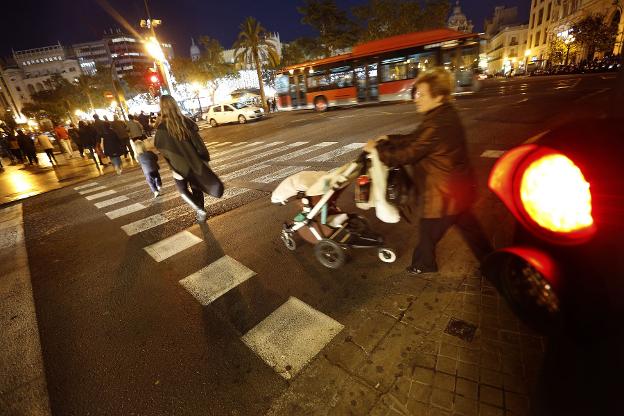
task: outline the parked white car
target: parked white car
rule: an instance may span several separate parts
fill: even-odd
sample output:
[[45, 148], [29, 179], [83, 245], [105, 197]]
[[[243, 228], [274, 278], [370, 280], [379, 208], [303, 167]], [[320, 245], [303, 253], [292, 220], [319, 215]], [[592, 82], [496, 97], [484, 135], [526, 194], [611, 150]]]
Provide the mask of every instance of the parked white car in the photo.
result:
[[244, 124], [248, 121], [252, 120], [261, 119], [265, 114], [263, 109], [255, 106], [249, 106], [239, 103], [233, 103], [231, 104], [215, 105], [210, 107], [207, 113], [207, 119], [212, 127], [216, 127], [220, 124], [231, 123], [235, 123]]

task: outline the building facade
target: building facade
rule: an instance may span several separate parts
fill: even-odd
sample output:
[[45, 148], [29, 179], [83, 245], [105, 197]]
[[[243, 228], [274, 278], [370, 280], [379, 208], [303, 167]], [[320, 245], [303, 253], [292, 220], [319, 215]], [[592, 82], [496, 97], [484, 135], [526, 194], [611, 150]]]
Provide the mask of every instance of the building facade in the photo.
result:
[[487, 41], [486, 51], [488, 66], [488, 72], [492, 74], [508, 74], [513, 71], [517, 71], [525, 68], [527, 61], [525, 54], [528, 35], [528, 25], [515, 25], [504, 27], [501, 29]]
[[67, 51], [61, 44], [51, 46], [18, 51], [13, 51], [12, 62], [0, 70], [1, 85], [3, 92], [3, 97], [2, 101], [10, 104], [15, 114], [20, 115], [25, 104], [32, 101], [32, 97], [35, 93], [51, 89], [50, 79], [55, 75], [60, 75], [71, 83], [83, 74], [78, 60], [72, 57], [71, 51]]
[[[550, 42], [555, 35], [564, 38], [570, 35], [570, 30], [575, 23], [590, 15], [603, 15], [607, 24], [619, 27], [613, 54], [620, 54], [624, 27], [621, 9], [623, 2], [620, 0], [531, 0], [531, 5], [527, 49], [526, 53], [530, 61], [540, 67], [544, 67], [550, 64]], [[584, 58], [585, 51], [570, 57], [570, 62], [577, 62]]]
[[518, 8], [514, 7], [496, 6], [493, 15], [490, 19], [485, 19], [484, 26], [484, 35], [486, 38], [490, 38], [497, 34], [502, 28], [516, 25], [520, 22], [518, 18]]
[[97, 41], [75, 44], [72, 47], [81, 67], [82, 71], [86, 74], [92, 75], [95, 74], [97, 66], [101, 66], [110, 67], [112, 63], [111, 55], [107, 43], [103, 40], [99, 40]]

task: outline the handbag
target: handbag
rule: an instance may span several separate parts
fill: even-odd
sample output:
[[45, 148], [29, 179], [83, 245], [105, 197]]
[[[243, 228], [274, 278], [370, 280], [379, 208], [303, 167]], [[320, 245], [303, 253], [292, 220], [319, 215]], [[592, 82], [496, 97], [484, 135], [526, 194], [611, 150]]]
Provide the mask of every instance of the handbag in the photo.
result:
[[410, 191], [412, 187], [412, 181], [406, 169], [402, 166], [398, 167], [389, 168], [388, 174], [386, 192], [386, 200], [395, 205], [406, 205], [410, 197]]

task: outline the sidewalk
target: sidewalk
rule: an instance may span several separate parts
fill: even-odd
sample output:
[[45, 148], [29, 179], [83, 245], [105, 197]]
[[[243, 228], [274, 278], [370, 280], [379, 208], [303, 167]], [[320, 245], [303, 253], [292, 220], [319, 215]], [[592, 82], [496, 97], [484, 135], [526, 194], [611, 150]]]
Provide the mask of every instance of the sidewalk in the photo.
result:
[[[39, 166], [32, 166], [19, 163], [11, 166], [8, 158], [1, 159], [5, 170], [0, 169], [0, 206], [74, 184], [85, 180], [108, 174], [114, 173], [113, 168], [109, 166], [105, 167], [102, 172], [98, 170], [93, 160], [88, 158], [82, 159], [76, 150], [71, 160], [61, 153], [54, 153], [60, 166], [52, 166], [45, 153], [38, 153]], [[130, 163], [122, 158], [124, 170], [139, 165]]]
[[[520, 323], [493, 286], [483, 278], [474, 276], [466, 267], [464, 254], [455, 252], [444, 260], [446, 266], [439, 273], [427, 278], [406, 276], [403, 272], [368, 290], [370, 296], [361, 303], [346, 301], [340, 321], [346, 329], [336, 337], [321, 356], [317, 357], [293, 382], [285, 393], [273, 403], [268, 415], [475, 415], [487, 416], [530, 415], [535, 411], [530, 399], [542, 361], [545, 342]], [[440, 251], [448, 253], [458, 244], [459, 234], [451, 231]]]

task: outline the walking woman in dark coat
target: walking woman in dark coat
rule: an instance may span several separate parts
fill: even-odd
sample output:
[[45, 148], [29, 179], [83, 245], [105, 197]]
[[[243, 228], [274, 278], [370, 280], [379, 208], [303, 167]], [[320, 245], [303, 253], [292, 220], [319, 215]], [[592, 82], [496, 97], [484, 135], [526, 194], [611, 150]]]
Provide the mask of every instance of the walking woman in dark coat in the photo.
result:
[[124, 148], [121, 140], [115, 132], [111, 127], [109, 123], [105, 123], [103, 127], [102, 140], [102, 147], [105, 155], [109, 157], [116, 171], [117, 175], [120, 175], [122, 172], [122, 166], [121, 156], [124, 152]]
[[84, 149], [89, 151], [89, 155], [94, 161], [97, 167], [100, 168], [102, 166], [102, 162], [98, 154], [97, 156], [96, 147], [98, 140], [98, 135], [94, 127], [90, 125], [86, 122], [81, 120], [78, 125], [78, 131], [79, 139]]
[[419, 242], [413, 253], [411, 266], [406, 269], [411, 274], [430, 273], [438, 270], [435, 258], [435, 247], [452, 225], [457, 225], [479, 261], [492, 250], [479, 224], [470, 211], [472, 205], [476, 197], [476, 183], [468, 156], [465, 132], [457, 111], [450, 100], [452, 84], [450, 74], [442, 68], [423, 73], [417, 78], [413, 94], [418, 112], [424, 115], [421, 125], [411, 134], [387, 136], [387, 140], [371, 141], [366, 145], [365, 150], [377, 149], [381, 161], [389, 167], [409, 166], [419, 190], [420, 198], [417, 208], [421, 213], [419, 224]]
[[171, 167], [177, 189], [184, 201], [196, 211], [198, 222], [204, 222], [207, 217], [204, 202], [204, 193], [220, 198], [224, 190], [223, 183], [210, 168], [208, 164], [210, 159], [208, 151], [199, 134], [199, 129], [193, 121], [182, 114], [175, 100], [170, 95], [163, 95], [160, 102], [161, 112], [161, 120], [157, 128], [155, 139], [155, 145]]
[[34, 141], [19, 128], [17, 131], [17, 137], [20, 148], [22, 152], [28, 159], [30, 165], [37, 164], [38, 166], [39, 162], [37, 156], [36, 147]]

